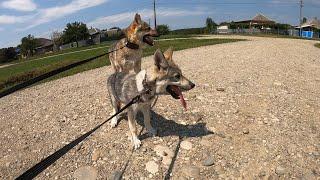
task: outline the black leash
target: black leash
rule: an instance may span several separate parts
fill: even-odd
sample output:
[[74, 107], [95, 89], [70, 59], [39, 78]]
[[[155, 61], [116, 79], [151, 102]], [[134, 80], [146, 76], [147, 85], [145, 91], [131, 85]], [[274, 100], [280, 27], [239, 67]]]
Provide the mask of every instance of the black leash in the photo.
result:
[[94, 132], [114, 117], [116, 116], [126, 109], [130, 106], [140, 101], [141, 95], [142, 94], [138, 95], [134, 98], [126, 105], [122, 108], [115, 114], [110, 117], [105, 121], [100, 124], [88, 132], [82, 135], [68, 144], [58, 150], [35, 165], [26, 171], [16, 179], [19, 180], [32, 179], [34, 178], [59, 159], [74, 147], [84, 140]]

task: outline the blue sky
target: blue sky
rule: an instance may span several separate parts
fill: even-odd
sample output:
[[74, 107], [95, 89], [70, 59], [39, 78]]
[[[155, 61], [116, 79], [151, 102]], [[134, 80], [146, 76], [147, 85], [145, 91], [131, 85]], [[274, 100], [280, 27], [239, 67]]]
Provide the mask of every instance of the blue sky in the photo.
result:
[[[90, 26], [97, 27], [102, 29], [109, 28], [114, 26], [125, 27], [132, 21], [134, 13], [139, 12], [147, 23], [150, 17], [151, 21], [153, 16], [152, 5], [153, 0], [0, 0], [0, 47], [16, 46], [24, 36], [31, 34], [37, 37], [49, 37], [52, 32], [57, 30], [61, 32], [67, 22], [81, 21]], [[297, 25], [299, 17], [299, 0], [157, 0], [158, 24], [168, 24], [171, 29], [203, 26], [206, 17], [211, 16], [215, 22], [249, 19], [259, 12], [278, 22]], [[320, 0], [304, 0], [304, 4], [303, 13], [305, 17], [310, 18], [316, 17], [320, 18]]]

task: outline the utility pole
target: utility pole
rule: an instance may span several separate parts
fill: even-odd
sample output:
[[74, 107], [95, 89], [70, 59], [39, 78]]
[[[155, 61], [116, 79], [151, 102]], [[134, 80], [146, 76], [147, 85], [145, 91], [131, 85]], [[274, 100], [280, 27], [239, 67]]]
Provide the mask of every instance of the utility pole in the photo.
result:
[[155, 28], [154, 26], [155, 30], [157, 28], [156, 15], [156, 5], [155, 0], [153, 1], [154, 13], [154, 24]]
[[300, 36], [302, 36], [302, 26], [301, 28], [302, 24], [302, 12], [303, 4], [303, 0], [300, 0]]

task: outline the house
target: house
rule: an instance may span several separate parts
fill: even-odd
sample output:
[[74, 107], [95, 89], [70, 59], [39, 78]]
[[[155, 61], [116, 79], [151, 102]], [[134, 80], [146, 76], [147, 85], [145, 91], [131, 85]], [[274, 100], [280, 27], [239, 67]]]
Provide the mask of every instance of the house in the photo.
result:
[[217, 33], [220, 34], [225, 34], [229, 33], [229, 29], [228, 25], [221, 25], [217, 27]]
[[102, 35], [100, 29], [91, 27], [92, 28], [88, 29], [90, 37], [89, 36], [89, 41], [90, 39], [91, 43], [96, 44], [100, 44], [101, 42], [101, 37]]
[[256, 29], [265, 30], [269, 30], [272, 28], [269, 28], [273, 26], [277, 23], [266, 16], [260, 13], [257, 14], [257, 15], [252, 18], [248, 20], [245, 20], [233, 22], [232, 30], [233, 29]]
[[320, 20], [316, 19], [318, 18], [313, 18], [313, 19], [306, 22], [301, 25], [301, 28], [305, 31], [315, 31], [320, 29]]
[[314, 18], [302, 24], [300, 28], [300, 26], [296, 26], [295, 29], [297, 29], [300, 33], [300, 29], [302, 30], [300, 34], [301, 34], [302, 37], [309, 38], [320, 38], [320, 33], [319, 35], [320, 29], [320, 20], [316, 19], [318, 18]]
[[113, 27], [114, 28], [110, 28], [108, 31], [107, 29], [107, 36], [109, 37], [113, 37], [121, 35], [122, 31], [121, 29], [117, 27]]
[[36, 39], [37, 41], [37, 47], [35, 49], [36, 54], [44, 54], [50, 52], [54, 51], [53, 50], [53, 47], [54, 45], [52, 40], [44, 38], [38, 38]]

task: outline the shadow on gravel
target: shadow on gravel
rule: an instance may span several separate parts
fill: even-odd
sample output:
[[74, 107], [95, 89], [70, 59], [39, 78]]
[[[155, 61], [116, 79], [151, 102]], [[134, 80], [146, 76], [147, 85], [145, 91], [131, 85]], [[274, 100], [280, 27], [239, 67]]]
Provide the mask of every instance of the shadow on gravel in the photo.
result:
[[[188, 137], [200, 137], [208, 135], [214, 133], [206, 129], [206, 123], [199, 123], [192, 125], [184, 125], [176, 123], [174, 120], [169, 120], [153, 111], [151, 111], [151, 123], [153, 127], [157, 129], [157, 136], [161, 137], [170, 136], [175, 136], [187, 138]], [[139, 125], [144, 126], [143, 120], [143, 116], [139, 113], [137, 120]], [[139, 137], [140, 140], [146, 139], [150, 137], [146, 132]]]
[[[179, 140], [176, 146], [172, 160], [166, 173], [165, 174], [164, 178], [165, 180], [169, 180], [171, 178], [170, 175], [171, 174], [178, 154], [180, 149], [180, 145], [183, 140], [189, 137], [200, 137], [205, 136], [214, 133], [210, 131], [204, 126], [207, 124], [203, 123], [199, 123], [192, 125], [184, 125], [176, 123], [174, 120], [169, 120], [160, 115], [153, 111], [151, 111], [151, 123], [153, 127], [157, 129], [157, 136], [161, 137], [170, 136], [178, 136]], [[121, 180], [132, 158], [132, 154], [134, 151], [132, 150], [130, 156], [125, 164], [123, 169], [120, 171], [116, 171], [111, 179], [116, 180]], [[137, 116], [137, 123], [143, 127], [140, 132], [139, 134], [139, 138], [141, 141], [150, 137], [147, 133], [141, 134], [143, 132], [144, 126], [143, 116], [142, 113], [138, 113]], [[122, 121], [122, 119], [126, 119], [126, 113], [123, 113], [120, 118]]]
[[[151, 123], [153, 127], [157, 129], [157, 136], [161, 137], [170, 136], [178, 136], [179, 140], [176, 146], [172, 160], [166, 173], [165, 172], [164, 180], [168, 180], [171, 178], [170, 175], [171, 174], [178, 154], [180, 149], [181, 142], [185, 139], [189, 137], [200, 137], [208, 135], [214, 133], [206, 129], [205, 123], [199, 123], [192, 125], [184, 125], [176, 123], [174, 120], [169, 120], [160, 115], [153, 111], [151, 111]], [[138, 124], [139, 124], [144, 127], [143, 118], [143, 117], [140, 113], [137, 117]], [[138, 138], [141, 140], [145, 139], [149, 137], [147, 133], [143, 134]]]

